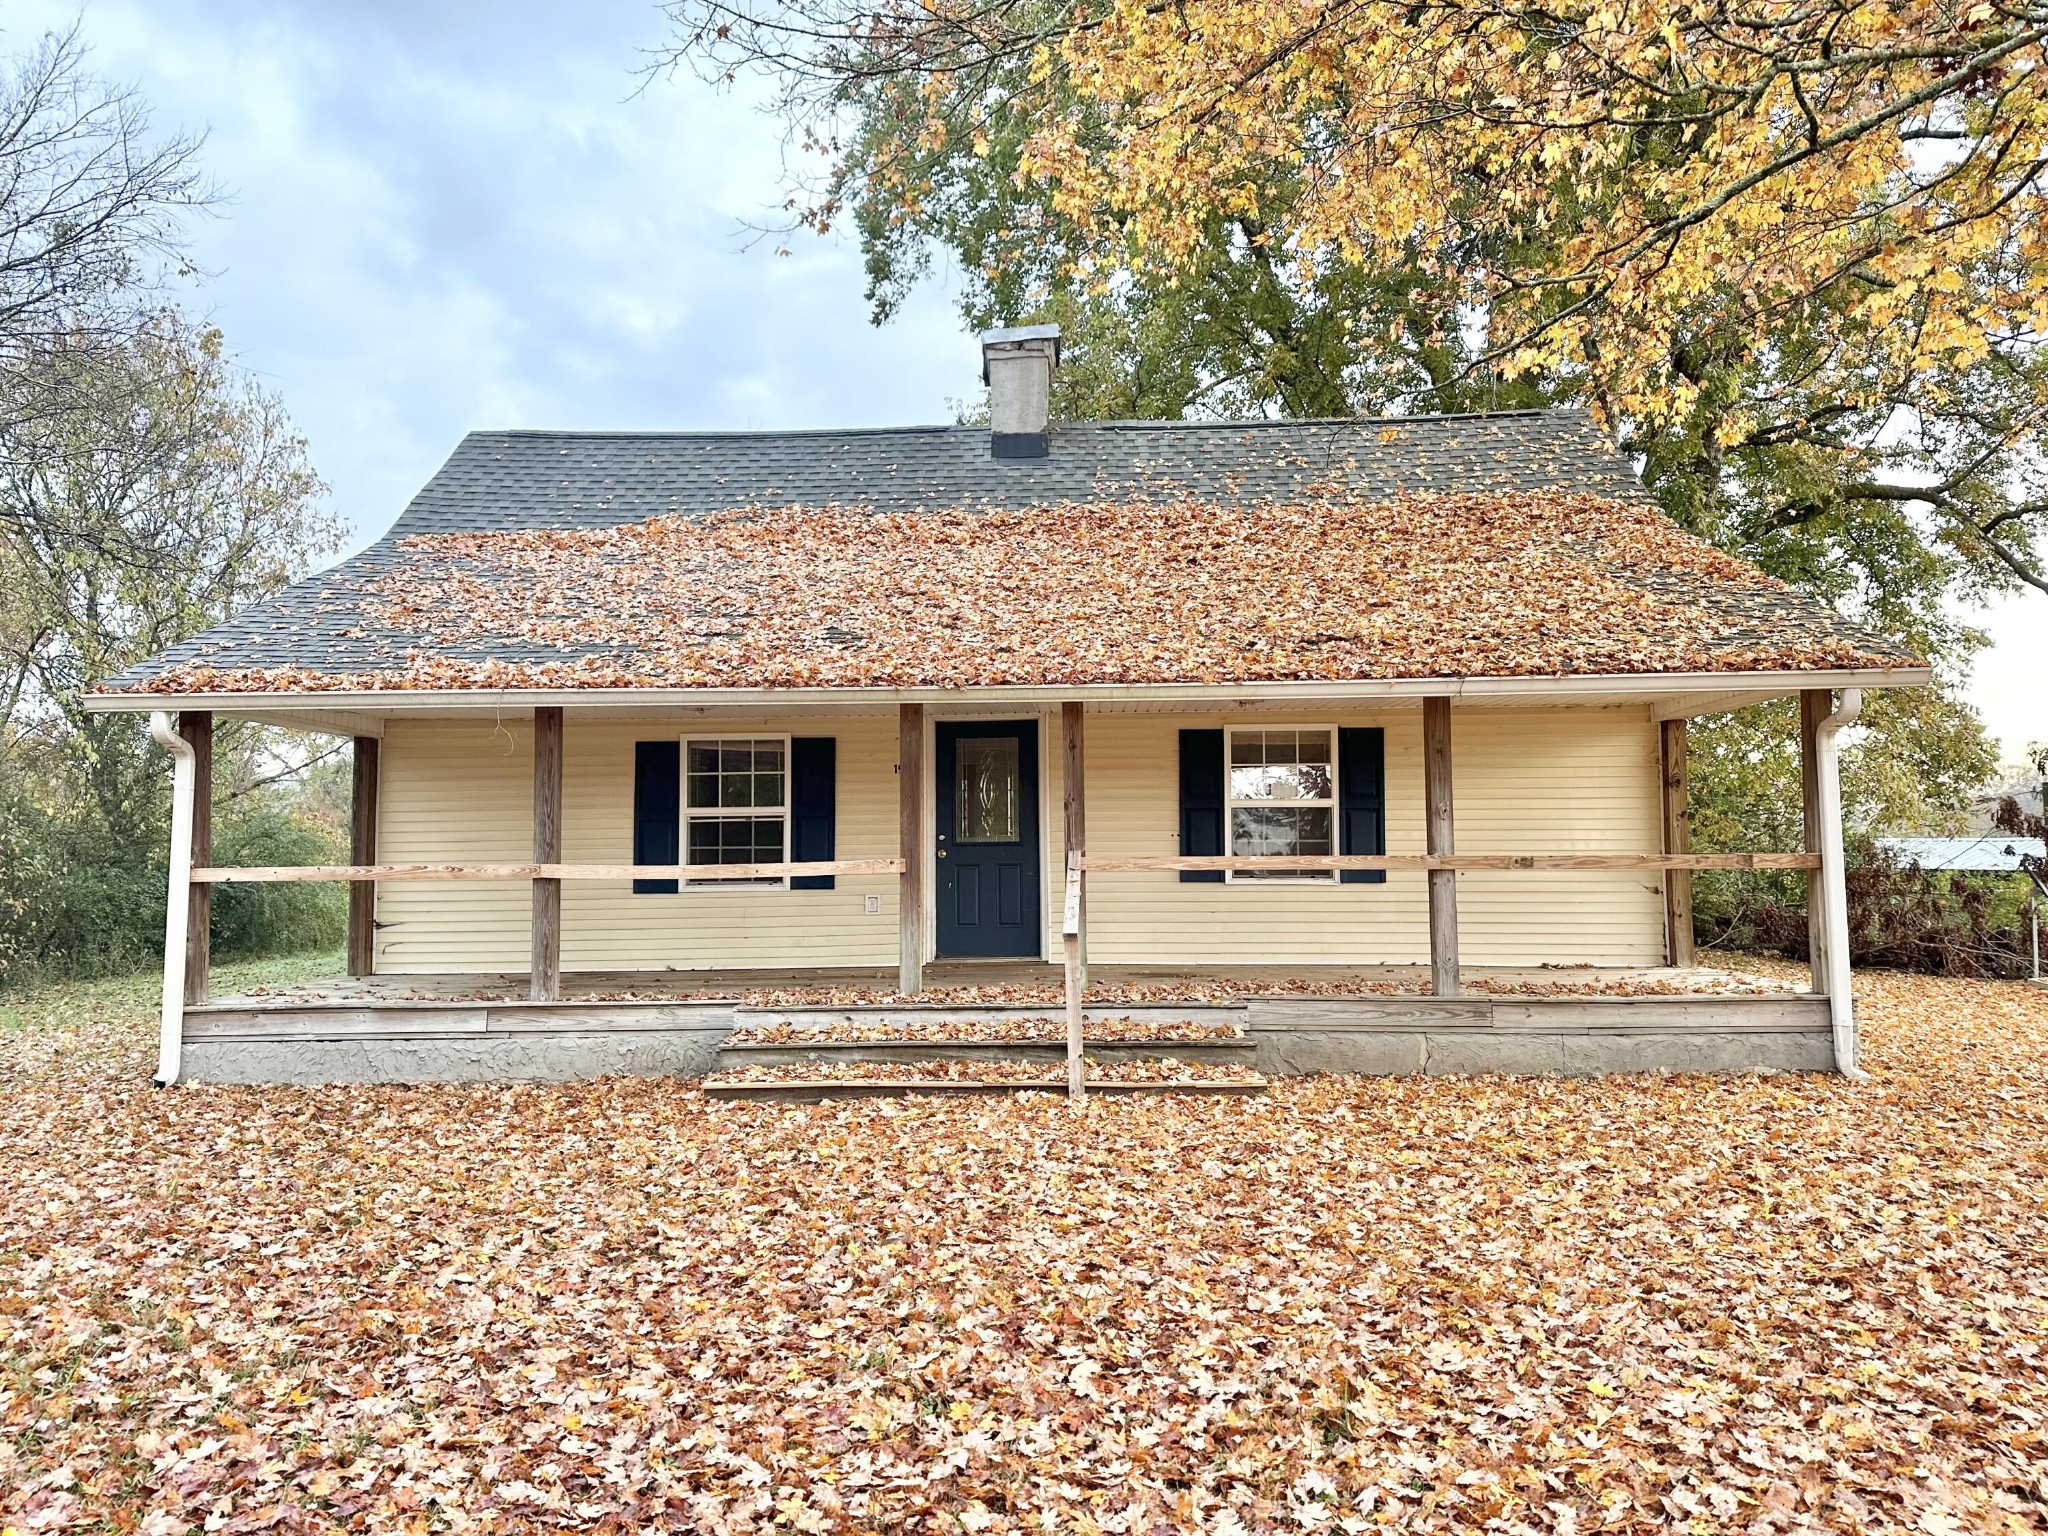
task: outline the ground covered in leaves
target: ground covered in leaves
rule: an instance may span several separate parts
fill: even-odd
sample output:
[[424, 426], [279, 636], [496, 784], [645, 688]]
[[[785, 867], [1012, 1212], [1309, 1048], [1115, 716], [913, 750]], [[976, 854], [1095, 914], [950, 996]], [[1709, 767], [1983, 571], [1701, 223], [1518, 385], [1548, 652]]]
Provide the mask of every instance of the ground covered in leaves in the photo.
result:
[[2048, 995], [2019, 985], [1859, 977], [1872, 1077], [1304, 1079], [1251, 1099], [1093, 1100], [1080, 1120], [1056, 1097], [785, 1106], [712, 1103], [687, 1082], [622, 1080], [562, 1087], [149, 1090], [144, 1007], [10, 1012], [0, 1033], [0, 1527], [150, 1530], [1313, 1530], [2041, 1530], [2048, 1480]]

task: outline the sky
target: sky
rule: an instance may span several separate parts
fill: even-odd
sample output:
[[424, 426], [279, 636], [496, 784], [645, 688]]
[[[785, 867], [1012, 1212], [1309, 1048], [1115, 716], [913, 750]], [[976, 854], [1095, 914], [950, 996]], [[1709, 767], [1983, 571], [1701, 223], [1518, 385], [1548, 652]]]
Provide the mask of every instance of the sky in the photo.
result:
[[[869, 325], [857, 250], [840, 238], [759, 239], [748, 230], [774, 221], [782, 189], [783, 136], [752, 100], [683, 76], [645, 84], [638, 73], [667, 31], [650, 0], [68, 0], [0, 0], [0, 51], [17, 52], [43, 31], [79, 22], [97, 73], [137, 86], [161, 130], [205, 133], [204, 165], [228, 196], [192, 233], [192, 250], [209, 277], [190, 303], [224, 330], [235, 358], [282, 395], [357, 545], [381, 532], [469, 429], [518, 427], [653, 429], [875, 426], [947, 421], [979, 388], [979, 356], [941, 280], [884, 329]], [[2030, 592], [1977, 615], [1996, 642], [1977, 667], [1969, 692], [2009, 755], [2048, 733], [2048, 596]]]

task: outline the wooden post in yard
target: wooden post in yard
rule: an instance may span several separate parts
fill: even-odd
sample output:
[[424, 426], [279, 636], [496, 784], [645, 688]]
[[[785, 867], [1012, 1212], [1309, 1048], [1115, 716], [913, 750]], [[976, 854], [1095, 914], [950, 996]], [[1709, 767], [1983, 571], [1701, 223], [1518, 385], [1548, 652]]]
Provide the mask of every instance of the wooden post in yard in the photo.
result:
[[[1455, 853], [1452, 780], [1451, 700], [1446, 697], [1428, 697], [1423, 700], [1424, 774], [1427, 854], [1443, 856]], [[1433, 995], [1448, 997], [1460, 992], [1456, 871], [1434, 869], [1427, 872], [1432, 985]]]
[[[1800, 749], [1804, 850], [1812, 855], [1822, 853], [1822, 813], [1818, 772], [1817, 733], [1820, 724], [1833, 710], [1833, 690], [1811, 688], [1800, 693]], [[1815, 869], [1806, 873], [1806, 899], [1809, 946], [1810, 991], [1817, 997], [1829, 991], [1824, 903], [1822, 896], [1822, 871]]]
[[1082, 899], [1083, 877], [1080, 853], [1069, 852], [1067, 862], [1062, 918], [1066, 1005], [1067, 1085], [1069, 1101], [1078, 1106], [1084, 1102], [1085, 1093], [1083, 981], [1082, 976]]
[[[350, 862], [358, 866], [374, 865], [377, 861], [378, 798], [381, 744], [379, 738], [358, 736], [353, 739]], [[349, 885], [347, 931], [347, 975], [364, 978], [374, 972], [376, 885], [373, 881], [355, 881]]]
[[[177, 731], [193, 748], [195, 781], [191, 856], [194, 867], [211, 865], [211, 842], [214, 720], [210, 712], [180, 712]], [[188, 1007], [206, 1003], [210, 990], [210, 884], [195, 881], [189, 888], [183, 999]]]
[[[1690, 852], [1689, 786], [1688, 781], [1688, 722], [1683, 717], [1660, 722], [1661, 803], [1664, 853], [1673, 854]], [[1691, 967], [1695, 962], [1692, 874], [1689, 870], [1668, 869], [1664, 873], [1664, 892], [1667, 963], [1674, 967]]]
[[923, 823], [923, 793], [922, 782], [924, 706], [906, 703], [899, 706], [899, 842], [903, 868], [899, 885], [899, 991], [906, 996], [916, 996], [922, 991], [922, 946], [924, 922], [922, 837]]
[[[533, 719], [533, 857], [535, 863], [561, 863], [563, 760], [563, 710], [559, 707], [536, 707]], [[533, 1001], [552, 1002], [560, 999], [561, 881], [536, 877], [532, 882], [532, 912], [530, 996]]]
[[[1065, 851], [1069, 863], [1085, 851], [1084, 706], [1081, 702], [1062, 703], [1063, 784]], [[1085, 989], [1087, 968], [1086, 937], [1086, 883], [1084, 874], [1081, 889], [1080, 931], [1078, 944], [1080, 985]]]

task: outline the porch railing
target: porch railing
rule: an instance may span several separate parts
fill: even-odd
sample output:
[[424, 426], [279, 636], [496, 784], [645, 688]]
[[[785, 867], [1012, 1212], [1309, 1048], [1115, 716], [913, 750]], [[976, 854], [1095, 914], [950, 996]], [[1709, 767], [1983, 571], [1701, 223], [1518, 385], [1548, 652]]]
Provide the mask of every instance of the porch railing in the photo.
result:
[[[1166, 856], [1084, 855], [1068, 874], [1149, 871], [1376, 870], [1380, 871], [1755, 870], [1810, 870], [1820, 868], [1820, 855], [1810, 853], [1739, 852], [1728, 853], [1628, 854], [1623, 853], [1314, 855], [1298, 856]], [[662, 880], [728, 880], [810, 875], [902, 875], [906, 863], [901, 857], [734, 865], [657, 865], [573, 863], [428, 863], [349, 865], [194, 867], [189, 878], [198, 883], [529, 881], [539, 879], [577, 881]]]

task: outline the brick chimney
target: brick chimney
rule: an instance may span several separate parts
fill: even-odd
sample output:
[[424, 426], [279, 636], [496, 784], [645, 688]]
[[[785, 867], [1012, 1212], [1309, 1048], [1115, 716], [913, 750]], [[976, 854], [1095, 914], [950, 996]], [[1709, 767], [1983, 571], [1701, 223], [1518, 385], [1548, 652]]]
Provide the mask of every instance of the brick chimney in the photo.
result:
[[995, 329], [982, 334], [983, 378], [989, 389], [992, 455], [999, 459], [1042, 458], [1049, 454], [1049, 415], [1051, 379], [1060, 355], [1060, 328], [1055, 324]]

